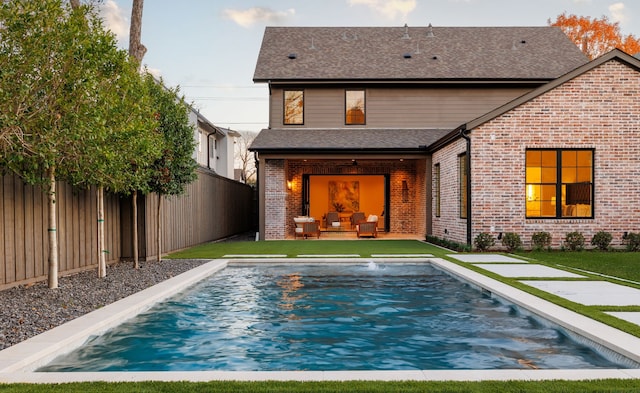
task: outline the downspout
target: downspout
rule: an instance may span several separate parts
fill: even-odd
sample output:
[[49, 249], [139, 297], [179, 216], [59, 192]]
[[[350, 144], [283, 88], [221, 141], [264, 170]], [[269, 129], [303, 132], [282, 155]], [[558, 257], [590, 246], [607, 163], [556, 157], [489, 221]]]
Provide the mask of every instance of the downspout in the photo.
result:
[[471, 201], [472, 196], [471, 189], [471, 140], [468, 135], [468, 131], [465, 123], [460, 129], [460, 136], [466, 140], [466, 167], [465, 169], [467, 173], [466, 185], [467, 201], [466, 211], [467, 221], [467, 245], [472, 246], [472, 227], [471, 212], [472, 214]]
[[256, 204], [255, 209], [257, 222], [254, 224], [257, 226], [256, 231], [256, 240], [263, 240], [264, 233], [261, 234], [261, 223], [263, 219], [260, 209], [260, 201], [261, 197], [260, 188], [260, 180], [259, 161], [258, 152], [254, 150], [254, 163], [256, 170], [256, 181], [255, 194], [256, 192], [255, 198]]

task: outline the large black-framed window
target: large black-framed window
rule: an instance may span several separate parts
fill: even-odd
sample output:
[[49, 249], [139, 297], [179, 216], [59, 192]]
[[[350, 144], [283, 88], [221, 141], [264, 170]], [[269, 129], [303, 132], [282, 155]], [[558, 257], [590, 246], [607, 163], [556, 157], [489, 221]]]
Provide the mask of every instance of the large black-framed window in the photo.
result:
[[434, 167], [434, 188], [435, 210], [435, 216], [440, 218], [441, 212], [441, 192], [440, 188], [441, 184], [440, 171], [440, 165], [438, 162]]
[[345, 90], [345, 125], [362, 125], [366, 124], [365, 109], [365, 90]]
[[283, 103], [283, 124], [288, 125], [304, 125], [304, 90], [284, 90], [283, 95], [284, 102]]
[[466, 152], [458, 156], [458, 163], [459, 185], [459, 202], [460, 218], [467, 218], [467, 212], [468, 194], [467, 189], [468, 185], [467, 176], [468, 176], [467, 169], [467, 156]]
[[594, 149], [526, 149], [525, 200], [527, 218], [593, 218], [594, 174]]

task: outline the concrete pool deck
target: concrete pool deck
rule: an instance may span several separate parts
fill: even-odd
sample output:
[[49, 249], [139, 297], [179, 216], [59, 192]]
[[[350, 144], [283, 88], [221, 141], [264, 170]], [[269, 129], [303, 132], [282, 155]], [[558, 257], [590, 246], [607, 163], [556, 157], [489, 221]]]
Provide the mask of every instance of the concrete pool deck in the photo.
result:
[[[214, 371], [170, 372], [84, 372], [56, 373], [34, 372], [37, 368], [50, 362], [53, 358], [70, 351], [81, 345], [89, 338], [102, 333], [208, 276], [230, 265], [288, 263], [319, 263], [318, 258], [241, 258], [214, 260], [173, 278], [48, 331], [0, 352], [0, 383], [53, 383], [87, 381], [202, 381], [223, 380], [254, 381], [277, 380], [312, 381], [376, 380], [385, 381], [409, 380], [424, 381], [448, 380], [463, 381], [496, 380], [545, 380], [556, 379], [575, 380], [612, 378], [627, 379], [640, 379], [640, 368], [621, 369], [539, 370], [525, 369], [487, 370], [327, 371], [279, 371], [257, 372]], [[384, 258], [384, 263], [430, 263], [440, 269], [488, 292], [552, 322], [567, 331], [583, 337], [610, 354], [619, 354], [640, 364], [640, 338], [621, 331], [524, 292], [460, 265], [438, 258], [413, 257], [406, 255], [401, 258]], [[526, 263], [521, 260], [504, 256], [490, 257], [484, 253], [481, 258], [473, 257], [474, 263]], [[329, 263], [363, 264], [374, 258], [332, 258], [325, 261]], [[464, 254], [455, 257], [468, 257], [472, 255]], [[600, 298], [607, 298], [602, 292]]]

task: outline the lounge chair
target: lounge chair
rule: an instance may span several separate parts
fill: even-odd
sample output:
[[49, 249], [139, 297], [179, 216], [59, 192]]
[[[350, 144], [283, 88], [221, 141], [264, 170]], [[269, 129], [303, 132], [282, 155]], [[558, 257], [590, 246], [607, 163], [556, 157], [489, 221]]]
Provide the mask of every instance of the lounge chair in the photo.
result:
[[[338, 227], [340, 226], [340, 220], [339, 213], [337, 212], [328, 212], [326, 216], [326, 226], [327, 228]], [[335, 226], [334, 223], [338, 223]]]
[[306, 238], [309, 236], [315, 236], [320, 237], [320, 223], [316, 221], [313, 217], [294, 217], [295, 227], [295, 232], [294, 234], [296, 238], [299, 236]]
[[362, 236], [368, 236], [377, 237], [377, 233], [378, 217], [374, 215], [370, 215], [365, 222], [361, 222], [358, 224], [356, 226], [357, 237], [359, 238]]
[[366, 215], [362, 212], [357, 212], [353, 213], [350, 219], [351, 223], [351, 227], [352, 229], [358, 224], [361, 222], [366, 221], [365, 216]]

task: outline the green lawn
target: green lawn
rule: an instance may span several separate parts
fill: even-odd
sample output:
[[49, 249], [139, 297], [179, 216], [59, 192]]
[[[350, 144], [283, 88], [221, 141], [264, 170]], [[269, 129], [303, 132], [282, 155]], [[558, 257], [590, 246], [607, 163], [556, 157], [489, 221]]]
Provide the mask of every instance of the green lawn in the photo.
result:
[[551, 265], [558, 265], [580, 269], [634, 281], [640, 283], [640, 253], [636, 252], [611, 252], [589, 251], [569, 252], [553, 251], [549, 252], [541, 251], [539, 252], [521, 252], [517, 254]]
[[[18, 384], [0, 385], [0, 392], [131, 392], [338, 392], [538, 392], [640, 392], [640, 382], [636, 380], [598, 380], [594, 381], [518, 381], [498, 382], [494, 381], [476, 382], [373, 382], [363, 381], [341, 382], [216, 382], [200, 383], [178, 382], [109, 383], [84, 383], [45, 385]], [[283, 254], [292, 257], [303, 254], [357, 254], [363, 257], [369, 257], [373, 254], [430, 254], [444, 258], [452, 252], [421, 242], [408, 240], [342, 241], [331, 241], [300, 240], [294, 241], [232, 242], [210, 243], [172, 254], [169, 258], [200, 259], [212, 259], [231, 254]], [[518, 254], [535, 262], [555, 267], [566, 266], [640, 282], [640, 253], [583, 251], [579, 252], [522, 252]], [[578, 305], [523, 285], [514, 280], [483, 271], [487, 275], [576, 311], [640, 336], [640, 329], [636, 325], [620, 323], [617, 319], [605, 315], [601, 309]], [[463, 264], [467, 267], [482, 271], [468, 264]], [[602, 277], [590, 276], [594, 280]]]
[[157, 392], [256, 393], [282, 393], [297, 392], [320, 393], [329, 392], [406, 393], [419, 392], [512, 393], [543, 393], [566, 392], [594, 393], [599, 392], [640, 392], [638, 380], [610, 380], [578, 381], [503, 381], [463, 382], [415, 382], [411, 381], [397, 382], [354, 381], [342, 382], [206, 382], [199, 383], [181, 382], [93, 383], [51, 384], [36, 385], [28, 384], [0, 385], [0, 392], [7, 393], [41, 392], [54, 393], [83, 393], [87, 392], [102, 393]]
[[209, 243], [178, 252], [170, 254], [169, 258], [185, 259], [214, 258], [219, 258], [225, 255], [238, 254], [285, 254], [289, 257], [307, 254], [357, 254], [363, 257], [369, 257], [373, 254], [432, 254], [436, 256], [443, 256], [447, 251], [429, 244], [413, 240], [363, 240], [358, 241], [338, 240], [299, 240], [232, 242]]

